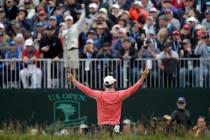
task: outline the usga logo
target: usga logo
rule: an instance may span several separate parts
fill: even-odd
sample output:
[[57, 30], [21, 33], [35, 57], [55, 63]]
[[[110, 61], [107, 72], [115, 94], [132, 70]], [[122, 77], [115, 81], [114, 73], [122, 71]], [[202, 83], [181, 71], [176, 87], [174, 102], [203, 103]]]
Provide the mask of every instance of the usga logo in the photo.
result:
[[76, 93], [78, 94], [72, 93], [66, 93], [62, 94], [52, 94], [48, 97], [50, 101], [53, 101], [53, 120], [54, 124], [59, 121], [60, 122], [62, 123], [64, 127], [67, 127], [79, 125], [82, 123], [85, 123], [87, 120], [87, 116], [83, 116], [81, 117], [80, 103], [85, 101], [86, 97], [83, 95]]

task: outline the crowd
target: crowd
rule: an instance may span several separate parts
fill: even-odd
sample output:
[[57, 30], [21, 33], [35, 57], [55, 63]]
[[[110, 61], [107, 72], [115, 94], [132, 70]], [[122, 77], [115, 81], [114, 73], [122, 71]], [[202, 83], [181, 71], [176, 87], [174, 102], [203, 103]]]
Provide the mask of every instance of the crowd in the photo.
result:
[[[128, 61], [129, 66], [132, 70], [131, 73], [138, 75], [136, 70], [137, 66], [133, 60], [144, 58], [150, 59], [154, 58], [159, 60], [152, 63], [153, 67], [167, 73], [166, 79], [172, 79], [179, 76], [182, 88], [187, 86], [186, 82], [188, 73], [192, 74], [195, 80], [191, 85], [195, 87], [202, 87], [201, 81], [207, 81], [203, 84], [209, 84], [210, 78], [210, 63], [207, 61], [195, 61], [189, 60], [179, 63], [178, 58], [204, 58], [208, 59], [210, 56], [210, 2], [207, 0], [114, 0], [5, 0], [1, 0], [0, 7], [0, 59], [7, 59], [11, 60], [18, 59], [23, 59], [23, 62], [17, 63], [10, 61], [7, 63], [0, 61], [0, 78], [5, 80], [0, 80], [2, 86], [2, 81], [6, 81], [5, 76], [9, 79], [20, 79], [24, 88], [40, 88], [46, 69], [42, 63], [37, 63], [36, 59], [51, 59], [57, 62], [62, 58], [67, 61], [62, 65], [65, 69], [78, 71], [83, 65], [86, 71], [91, 71], [89, 59], [117, 58]], [[81, 64], [79, 61], [80, 57], [86, 59], [87, 63]], [[153, 77], [160, 78], [155, 71], [151, 71]], [[54, 66], [53, 69], [57, 70], [58, 68]], [[31, 78], [31, 82], [27, 81]], [[178, 72], [176, 71], [178, 66]]]

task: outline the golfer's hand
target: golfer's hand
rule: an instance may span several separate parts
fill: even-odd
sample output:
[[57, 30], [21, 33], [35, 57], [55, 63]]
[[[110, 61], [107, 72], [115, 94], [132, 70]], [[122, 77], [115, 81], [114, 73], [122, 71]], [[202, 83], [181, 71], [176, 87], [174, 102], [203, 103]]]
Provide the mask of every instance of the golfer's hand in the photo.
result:
[[74, 76], [70, 73], [68, 75], [68, 81], [70, 82], [74, 82], [76, 80]]
[[149, 73], [149, 69], [145, 68], [145, 69], [140, 78], [140, 80], [143, 84], [143, 82], [146, 78]]

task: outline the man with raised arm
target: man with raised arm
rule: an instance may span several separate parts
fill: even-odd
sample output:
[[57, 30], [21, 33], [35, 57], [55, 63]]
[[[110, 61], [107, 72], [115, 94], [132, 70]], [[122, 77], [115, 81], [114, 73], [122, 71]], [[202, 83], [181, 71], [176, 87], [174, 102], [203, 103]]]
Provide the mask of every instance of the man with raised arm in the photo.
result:
[[110, 128], [113, 133], [113, 129], [116, 133], [119, 133], [119, 128], [121, 113], [122, 106], [123, 100], [135, 93], [142, 84], [144, 80], [147, 76], [149, 72], [150, 71], [146, 68], [138, 81], [131, 87], [127, 89], [123, 90], [116, 91], [115, 89], [116, 83], [116, 79], [115, 79], [111, 76], [106, 76], [104, 79], [104, 85], [105, 89], [104, 91], [94, 90], [89, 88], [77, 81], [73, 75], [71, 74], [68, 75], [68, 80], [72, 82], [79, 89], [83, 92], [88, 96], [95, 99], [97, 103], [97, 112], [98, 124], [100, 128], [106, 128], [104, 129]]

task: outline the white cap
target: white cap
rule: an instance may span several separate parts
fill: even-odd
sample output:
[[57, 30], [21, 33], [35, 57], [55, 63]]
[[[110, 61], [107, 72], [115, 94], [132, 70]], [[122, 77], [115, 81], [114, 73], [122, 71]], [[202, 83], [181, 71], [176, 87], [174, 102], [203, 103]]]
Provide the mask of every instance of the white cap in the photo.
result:
[[104, 12], [102, 13], [107, 14], [107, 9], [106, 8], [102, 8], [98, 11], [100, 12]]
[[98, 7], [99, 6], [95, 3], [91, 3], [90, 5], [89, 3], [89, 8], [93, 8], [97, 9]]
[[187, 19], [187, 23], [192, 22], [196, 22], [197, 24], [198, 20], [194, 17], [192, 16], [188, 18]]
[[80, 127], [80, 129], [83, 129], [88, 128], [88, 125], [84, 124], [81, 124]]
[[117, 4], [113, 4], [111, 8], [114, 8], [119, 9], [121, 7]]
[[205, 31], [205, 26], [201, 25], [202, 24], [197, 24], [195, 27], [196, 30], [204, 29]]
[[127, 119], [126, 118], [123, 122], [123, 124], [130, 125], [131, 124], [131, 120]]
[[141, 1], [136, 1], [135, 0], [134, 5], [142, 6], [141, 7], [143, 6]]
[[0, 28], [4, 29], [5, 27], [3, 23], [0, 23]]
[[89, 39], [85, 42], [87, 43], [94, 44], [94, 43], [93, 39]]
[[119, 32], [124, 33], [126, 33], [126, 29], [125, 28], [121, 28], [120, 27]]
[[116, 82], [116, 78], [115, 80], [113, 76], [106, 76], [104, 79], [104, 85], [111, 85]]
[[24, 39], [23, 35], [21, 34], [23, 33], [18, 33], [15, 38], [20, 40]]
[[33, 40], [31, 38], [26, 40], [24, 45], [27, 46], [32, 46], [33, 44]]
[[148, 11], [151, 12], [157, 12], [157, 9], [154, 7], [153, 7]]
[[73, 20], [73, 17], [69, 15], [65, 17], [65, 21], [68, 20]]

